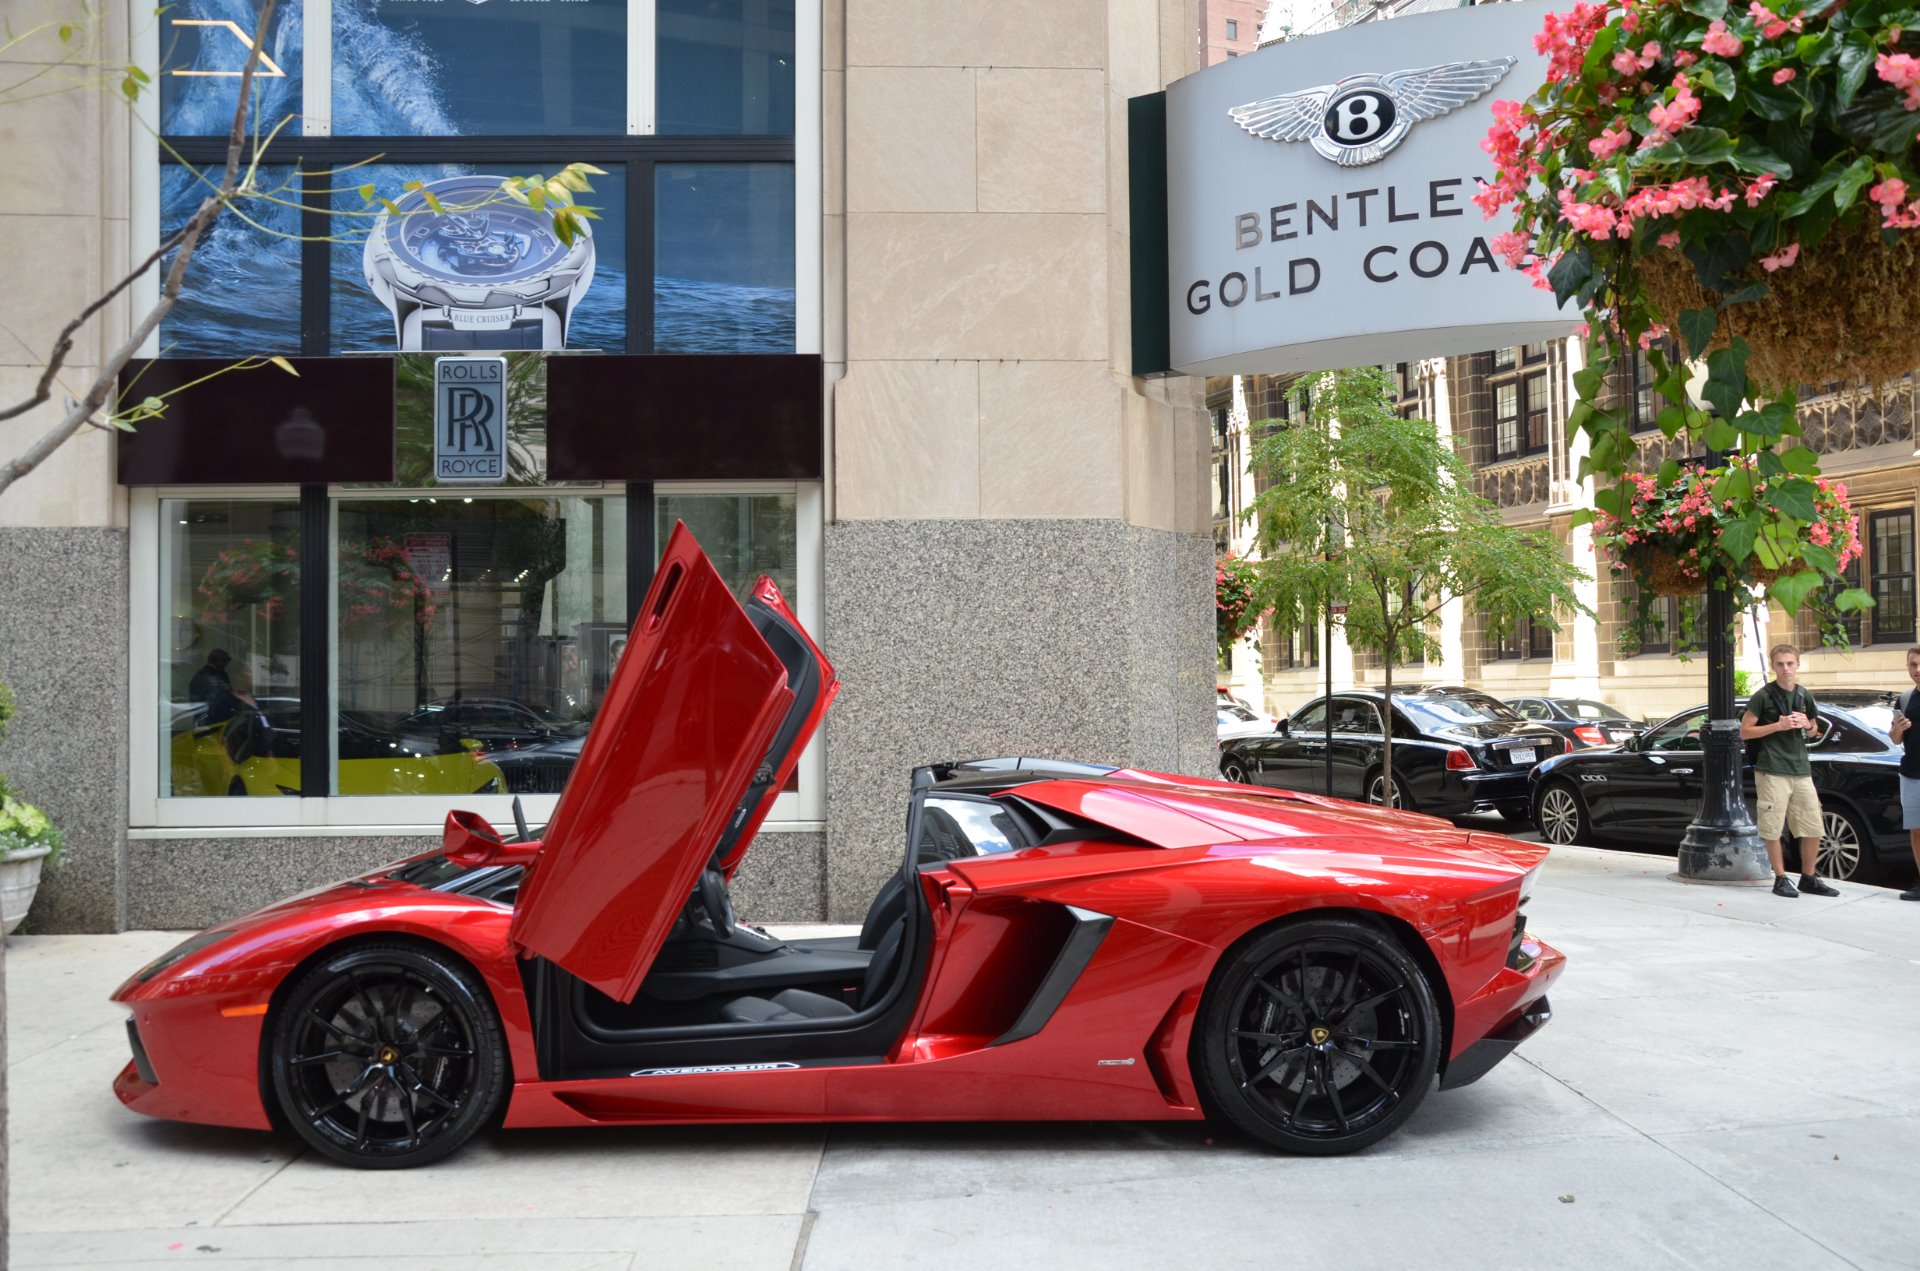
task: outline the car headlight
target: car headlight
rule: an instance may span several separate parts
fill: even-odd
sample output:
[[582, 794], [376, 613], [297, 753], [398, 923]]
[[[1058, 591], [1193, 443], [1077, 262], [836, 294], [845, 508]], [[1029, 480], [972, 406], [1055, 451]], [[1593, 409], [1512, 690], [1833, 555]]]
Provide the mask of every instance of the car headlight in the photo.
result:
[[142, 984], [192, 954], [223, 940], [232, 933], [222, 930], [208, 930], [189, 937], [141, 969], [134, 978]]

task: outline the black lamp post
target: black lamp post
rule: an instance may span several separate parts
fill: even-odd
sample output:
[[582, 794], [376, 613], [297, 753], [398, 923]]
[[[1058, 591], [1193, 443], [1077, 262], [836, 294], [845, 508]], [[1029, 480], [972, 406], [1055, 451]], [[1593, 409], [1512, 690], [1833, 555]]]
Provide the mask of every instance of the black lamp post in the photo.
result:
[[[1741, 703], [1736, 702], [1733, 661], [1732, 598], [1723, 575], [1708, 580], [1706, 603], [1709, 719], [1703, 730], [1702, 803], [1678, 850], [1679, 876], [1689, 880], [1722, 881], [1763, 880], [1771, 876], [1771, 866], [1746, 804], [1743, 787], [1744, 744], [1740, 736]], [[1709, 450], [1704, 464], [1716, 468], [1724, 456]]]

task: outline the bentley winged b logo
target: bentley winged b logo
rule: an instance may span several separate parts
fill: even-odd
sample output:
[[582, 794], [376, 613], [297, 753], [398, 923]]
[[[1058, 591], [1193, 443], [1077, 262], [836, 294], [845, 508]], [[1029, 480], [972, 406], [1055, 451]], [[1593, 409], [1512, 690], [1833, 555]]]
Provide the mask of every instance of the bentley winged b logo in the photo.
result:
[[1228, 110], [1235, 123], [1254, 136], [1284, 142], [1309, 141], [1320, 154], [1342, 166], [1358, 166], [1378, 161], [1398, 146], [1415, 123], [1444, 115], [1485, 95], [1513, 68], [1518, 58], [1507, 57], [1348, 77], [1331, 84], [1258, 100]]

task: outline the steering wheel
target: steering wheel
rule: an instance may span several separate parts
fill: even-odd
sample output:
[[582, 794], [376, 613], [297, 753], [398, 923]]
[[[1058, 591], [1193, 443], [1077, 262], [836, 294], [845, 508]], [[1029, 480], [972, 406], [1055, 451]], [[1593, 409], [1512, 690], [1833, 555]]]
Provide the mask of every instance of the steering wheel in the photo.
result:
[[724, 939], [732, 936], [737, 928], [724, 874], [714, 869], [707, 869], [702, 874], [695, 890], [695, 900], [704, 913], [715, 932]]

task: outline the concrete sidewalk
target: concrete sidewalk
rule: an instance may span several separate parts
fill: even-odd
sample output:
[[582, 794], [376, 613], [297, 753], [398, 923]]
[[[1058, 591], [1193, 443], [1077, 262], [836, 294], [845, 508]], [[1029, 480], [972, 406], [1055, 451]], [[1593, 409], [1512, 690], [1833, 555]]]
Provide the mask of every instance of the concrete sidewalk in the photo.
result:
[[380, 1174], [335, 1168], [278, 1137], [148, 1121], [120, 1108], [108, 1085], [128, 1056], [121, 1012], [105, 994], [177, 934], [15, 938], [7, 955], [13, 1267], [163, 1267], [634, 1268], [1134, 1267], [1371, 1264], [1431, 1268], [1684, 1266], [1758, 1268], [1915, 1267], [1920, 1255], [1907, 1208], [1920, 1193], [1920, 908], [1883, 889], [1847, 887], [1839, 900], [1780, 900], [1761, 890], [1670, 882], [1671, 859], [1573, 847], [1555, 851], [1529, 912], [1536, 931], [1570, 955], [1550, 1026], [1476, 1086], [1432, 1096], [1400, 1135], [1363, 1156], [1321, 1160], [1273, 1156], [1201, 1125], [904, 1126], [544, 1131], [493, 1134], [429, 1169]]

